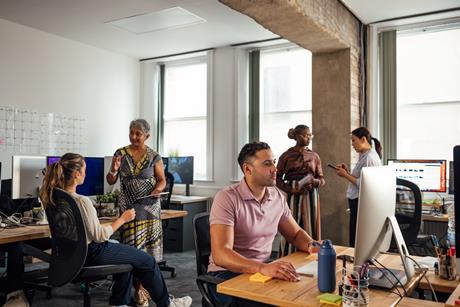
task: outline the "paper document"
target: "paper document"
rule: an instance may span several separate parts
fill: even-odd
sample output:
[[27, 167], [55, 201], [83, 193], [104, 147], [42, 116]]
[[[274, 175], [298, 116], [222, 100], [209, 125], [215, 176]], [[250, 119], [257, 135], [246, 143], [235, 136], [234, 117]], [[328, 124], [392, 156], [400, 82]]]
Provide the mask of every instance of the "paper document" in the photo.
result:
[[301, 275], [317, 276], [318, 265], [318, 261], [312, 261], [305, 265], [296, 269], [296, 272]]

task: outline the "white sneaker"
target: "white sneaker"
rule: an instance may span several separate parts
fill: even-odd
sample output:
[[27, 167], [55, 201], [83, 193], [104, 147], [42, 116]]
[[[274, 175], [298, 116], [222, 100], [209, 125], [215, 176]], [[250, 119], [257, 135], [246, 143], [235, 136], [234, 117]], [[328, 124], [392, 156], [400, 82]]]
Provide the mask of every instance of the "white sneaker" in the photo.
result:
[[7, 300], [5, 304], [2, 306], [7, 307], [30, 307], [29, 303], [23, 291], [19, 289], [19, 291], [12, 292], [7, 295]]
[[190, 296], [186, 296], [179, 298], [175, 298], [172, 296], [170, 296], [170, 302], [169, 307], [187, 307], [191, 306], [192, 302], [192, 298]]

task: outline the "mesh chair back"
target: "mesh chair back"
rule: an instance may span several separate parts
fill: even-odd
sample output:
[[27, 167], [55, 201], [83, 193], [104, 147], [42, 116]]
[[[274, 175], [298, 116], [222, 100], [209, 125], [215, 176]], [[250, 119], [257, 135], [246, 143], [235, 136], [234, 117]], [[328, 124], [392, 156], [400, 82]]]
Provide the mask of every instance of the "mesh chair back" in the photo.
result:
[[52, 251], [49, 270], [49, 284], [53, 286], [60, 286], [72, 281], [78, 274], [86, 261], [87, 249], [86, 234], [81, 214], [75, 199], [69, 194], [63, 190], [58, 188], [54, 188], [52, 194], [52, 198], [55, 204], [47, 206], [46, 213], [51, 233], [52, 245]]
[[207, 273], [208, 263], [209, 265], [209, 259], [211, 252], [210, 230], [209, 217], [209, 213], [206, 212], [195, 215], [193, 222], [194, 238], [196, 258], [197, 268], [197, 276]]
[[421, 227], [422, 209], [421, 193], [419, 187], [415, 184], [413, 182], [402, 179], [397, 179], [396, 202], [396, 210], [395, 215], [406, 243], [407, 244], [411, 244], [416, 241]]

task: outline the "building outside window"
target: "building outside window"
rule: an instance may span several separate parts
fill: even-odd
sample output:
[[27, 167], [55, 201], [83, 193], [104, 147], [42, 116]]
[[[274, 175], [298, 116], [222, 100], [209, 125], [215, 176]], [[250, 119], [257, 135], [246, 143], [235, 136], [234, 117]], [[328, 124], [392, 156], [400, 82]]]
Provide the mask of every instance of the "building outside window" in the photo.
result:
[[294, 145], [294, 141], [287, 137], [288, 130], [299, 124], [303, 124], [309, 126], [312, 130], [312, 109], [311, 92], [312, 76], [311, 53], [307, 50], [298, 47], [294, 48], [261, 51], [260, 56], [260, 116], [259, 139], [268, 143], [277, 158], [286, 150]]
[[194, 156], [194, 175], [195, 179], [202, 180], [208, 179], [210, 171], [208, 167], [209, 131], [210, 127], [208, 109], [209, 111], [208, 90], [208, 66], [206, 57], [201, 57], [184, 62], [166, 63], [164, 70], [164, 79], [163, 114], [162, 118], [163, 122], [162, 151], [162, 156]]
[[409, 31], [400, 31], [397, 35], [397, 158], [402, 159], [414, 158], [421, 159], [441, 159], [452, 160], [452, 150], [454, 146], [460, 144], [460, 90], [458, 73], [460, 69], [460, 28], [458, 27], [427, 29], [420, 29]]

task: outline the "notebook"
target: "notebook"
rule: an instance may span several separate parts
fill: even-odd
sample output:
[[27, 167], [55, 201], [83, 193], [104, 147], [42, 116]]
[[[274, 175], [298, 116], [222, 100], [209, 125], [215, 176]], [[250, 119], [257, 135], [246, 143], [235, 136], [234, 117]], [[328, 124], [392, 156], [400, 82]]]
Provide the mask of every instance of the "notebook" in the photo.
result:
[[318, 261], [312, 261], [307, 264], [303, 266], [296, 269], [296, 272], [301, 275], [316, 276], [317, 276], [318, 265]]

